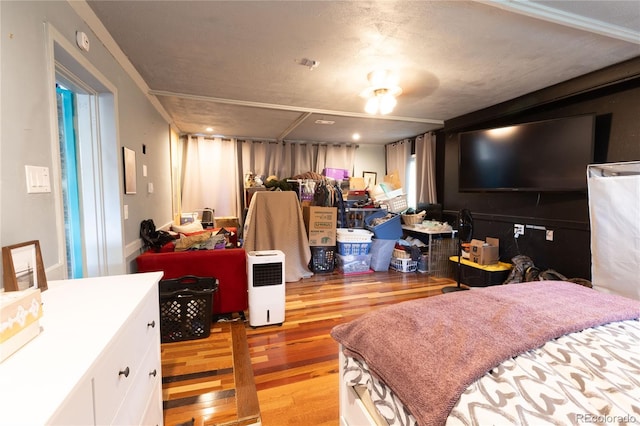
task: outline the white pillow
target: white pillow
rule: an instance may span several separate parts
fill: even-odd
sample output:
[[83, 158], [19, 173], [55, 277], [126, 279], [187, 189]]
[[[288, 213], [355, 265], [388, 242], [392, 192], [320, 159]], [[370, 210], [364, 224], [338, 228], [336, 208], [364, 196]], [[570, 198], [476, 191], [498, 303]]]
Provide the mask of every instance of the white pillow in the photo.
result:
[[191, 223], [187, 223], [183, 225], [172, 225], [171, 228], [174, 231], [180, 233], [191, 233], [201, 231], [204, 229], [201, 222], [198, 220]]

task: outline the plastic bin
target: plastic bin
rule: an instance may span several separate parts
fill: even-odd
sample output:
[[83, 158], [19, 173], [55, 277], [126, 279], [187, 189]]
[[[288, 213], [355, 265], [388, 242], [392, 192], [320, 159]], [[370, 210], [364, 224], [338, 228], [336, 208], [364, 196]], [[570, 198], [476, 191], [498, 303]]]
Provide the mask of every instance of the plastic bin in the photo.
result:
[[387, 206], [387, 210], [394, 213], [399, 213], [404, 211], [408, 209], [407, 195], [405, 194], [392, 198], [384, 200], [380, 200], [379, 203]]
[[385, 271], [389, 269], [392, 256], [395, 246], [397, 240], [373, 239], [370, 251], [372, 256], [371, 261], [371, 269], [375, 271]]
[[417, 271], [418, 261], [411, 260], [409, 257], [408, 259], [402, 258], [392, 258], [390, 266], [393, 269], [400, 272], [413, 272]]
[[213, 294], [218, 288], [218, 280], [213, 277], [200, 277], [188, 275], [179, 278], [162, 280], [159, 283], [160, 325], [161, 342], [166, 343], [205, 338], [210, 335], [212, 316], [212, 304]]
[[338, 241], [338, 253], [342, 255], [357, 255], [368, 254], [370, 250], [372, 243], [370, 242], [342, 242]]
[[[370, 231], [365, 229], [339, 228], [336, 231], [336, 237], [338, 242], [371, 242], [374, 234]], [[380, 212], [376, 213], [380, 215]]]
[[312, 272], [317, 273], [326, 273], [334, 271], [336, 249], [332, 246], [310, 246], [311, 254], [311, 260], [309, 266]]
[[[375, 238], [391, 240], [397, 240], [401, 238], [403, 234], [401, 221], [401, 217], [399, 214], [389, 213], [384, 210], [371, 215], [365, 219], [367, 229], [373, 232]], [[371, 225], [374, 219], [386, 217], [388, 214], [391, 218], [382, 223], [374, 226]]]
[[370, 268], [371, 260], [371, 254], [359, 255], [343, 255], [337, 254], [337, 264], [340, 271], [346, 275], [351, 274], [355, 274], [362, 273], [371, 272]]

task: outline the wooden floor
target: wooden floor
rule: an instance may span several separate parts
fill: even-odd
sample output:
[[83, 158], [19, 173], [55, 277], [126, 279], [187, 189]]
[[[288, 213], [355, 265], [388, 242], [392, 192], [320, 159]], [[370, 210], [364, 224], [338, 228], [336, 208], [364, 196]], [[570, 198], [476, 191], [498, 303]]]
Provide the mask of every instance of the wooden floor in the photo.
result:
[[[315, 275], [311, 278], [286, 284], [286, 316], [284, 325], [252, 328], [246, 322], [213, 323], [210, 339], [162, 344], [163, 377], [174, 376], [184, 379], [178, 384], [167, 383], [163, 384], [165, 405], [165, 425], [176, 425], [192, 419], [195, 426], [224, 424], [244, 425], [252, 423], [252, 412], [255, 408], [250, 393], [255, 385], [262, 425], [269, 426], [306, 425], [339, 425], [338, 402], [338, 345], [328, 334], [335, 325], [351, 320], [371, 310], [393, 303], [440, 294], [444, 286], [454, 286], [455, 282], [449, 279], [431, 277], [425, 274], [388, 271], [347, 277], [338, 273]], [[248, 350], [254, 378], [234, 378], [233, 351], [242, 352]], [[242, 348], [240, 341], [245, 333], [247, 344]]]

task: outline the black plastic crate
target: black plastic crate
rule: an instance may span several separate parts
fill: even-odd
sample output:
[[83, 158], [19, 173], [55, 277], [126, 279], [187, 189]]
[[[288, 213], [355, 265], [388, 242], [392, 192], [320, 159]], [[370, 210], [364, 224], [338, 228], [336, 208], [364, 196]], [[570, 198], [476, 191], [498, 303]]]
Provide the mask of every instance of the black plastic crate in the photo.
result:
[[218, 282], [216, 278], [212, 277], [183, 276], [179, 278], [162, 280], [159, 282], [160, 324], [161, 342], [166, 343], [205, 338], [209, 336], [212, 319], [212, 308], [213, 294], [218, 288]]
[[311, 260], [309, 266], [312, 272], [317, 273], [326, 273], [334, 271], [336, 256], [336, 246], [310, 246], [311, 254]]

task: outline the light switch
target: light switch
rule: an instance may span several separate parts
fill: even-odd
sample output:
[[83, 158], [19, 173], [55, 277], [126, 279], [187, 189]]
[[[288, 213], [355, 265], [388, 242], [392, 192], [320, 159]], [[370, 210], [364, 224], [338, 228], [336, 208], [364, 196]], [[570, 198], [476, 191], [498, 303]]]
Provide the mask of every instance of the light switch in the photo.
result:
[[50, 193], [51, 189], [49, 171], [48, 167], [44, 167], [36, 166], [25, 165], [26, 178], [27, 188], [27, 193]]
[[147, 167], [144, 163], [142, 166], [143, 177], [146, 177], [147, 175]]
[[153, 183], [149, 182], [148, 185], [148, 193], [151, 194], [155, 191], [154, 190]]

